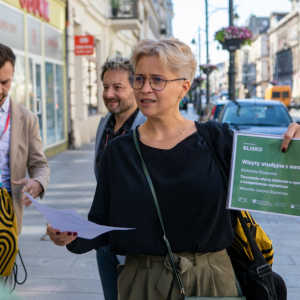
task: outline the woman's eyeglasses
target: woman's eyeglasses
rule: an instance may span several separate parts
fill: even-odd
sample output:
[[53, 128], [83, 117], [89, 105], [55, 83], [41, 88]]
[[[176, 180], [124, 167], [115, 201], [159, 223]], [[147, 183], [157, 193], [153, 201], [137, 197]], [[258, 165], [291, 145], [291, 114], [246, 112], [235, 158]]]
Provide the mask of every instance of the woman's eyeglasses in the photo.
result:
[[167, 82], [171, 81], [186, 80], [186, 78], [181, 78], [170, 80], [165, 80], [167, 79], [163, 76], [159, 75], [154, 75], [150, 77], [151, 78], [145, 78], [140, 75], [133, 75], [128, 78], [130, 84], [133, 89], [142, 89], [146, 80], [147, 79], [149, 79], [149, 83], [152, 89], [158, 91], [163, 90], [165, 87]]

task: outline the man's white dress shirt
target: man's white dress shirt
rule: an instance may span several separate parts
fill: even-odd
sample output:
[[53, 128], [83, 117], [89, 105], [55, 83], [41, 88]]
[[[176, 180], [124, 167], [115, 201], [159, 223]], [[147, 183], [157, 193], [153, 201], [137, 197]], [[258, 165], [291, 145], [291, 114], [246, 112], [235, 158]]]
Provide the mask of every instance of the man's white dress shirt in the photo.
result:
[[[3, 136], [0, 142], [0, 165], [2, 181], [2, 186], [8, 190], [9, 192], [11, 191], [10, 172], [10, 162], [9, 153], [10, 145], [11, 123], [11, 119], [10, 119], [8, 128], [4, 135]], [[1, 107], [0, 108], [0, 137], [1, 137], [5, 129], [8, 115], [9, 114], [10, 106], [10, 97], [8, 94], [7, 97], [5, 101]]]

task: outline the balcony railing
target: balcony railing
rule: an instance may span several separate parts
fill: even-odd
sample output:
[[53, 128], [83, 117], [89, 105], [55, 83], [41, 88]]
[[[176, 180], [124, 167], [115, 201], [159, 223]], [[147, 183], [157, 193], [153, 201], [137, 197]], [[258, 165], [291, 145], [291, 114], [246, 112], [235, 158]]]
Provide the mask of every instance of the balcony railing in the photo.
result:
[[111, 19], [111, 25], [113, 29], [117, 31], [122, 30], [140, 30], [141, 28], [141, 23], [138, 16], [138, 0], [130, 0], [132, 1], [126, 0], [115, 0], [118, 4], [117, 8], [112, 7], [111, 14], [112, 14]]
[[138, 0], [130, 0], [132, 1], [126, 0], [119, 0], [118, 3], [119, 4], [118, 7], [114, 8], [112, 6], [112, 11], [111, 11], [113, 20], [114, 19], [125, 18], [138, 18]]

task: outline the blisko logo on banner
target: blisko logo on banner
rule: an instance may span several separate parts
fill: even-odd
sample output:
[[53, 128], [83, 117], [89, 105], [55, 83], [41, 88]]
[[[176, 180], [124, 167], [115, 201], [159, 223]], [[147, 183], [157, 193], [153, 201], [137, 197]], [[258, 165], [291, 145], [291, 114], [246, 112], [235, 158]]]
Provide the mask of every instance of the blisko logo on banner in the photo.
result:
[[259, 147], [247, 146], [243, 146], [243, 150], [247, 151], [251, 151], [262, 152], [263, 150], [263, 148]]

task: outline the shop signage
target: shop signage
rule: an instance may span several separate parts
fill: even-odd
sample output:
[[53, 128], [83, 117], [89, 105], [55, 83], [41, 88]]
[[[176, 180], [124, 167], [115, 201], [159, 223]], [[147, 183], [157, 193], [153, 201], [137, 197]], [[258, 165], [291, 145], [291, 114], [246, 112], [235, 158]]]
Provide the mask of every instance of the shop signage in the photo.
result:
[[94, 50], [94, 37], [92, 36], [75, 36], [75, 55], [92, 55]]
[[22, 8], [27, 10], [30, 13], [32, 13], [40, 17], [49, 22], [50, 20], [50, 3], [46, 0], [20, 0], [20, 4]]

